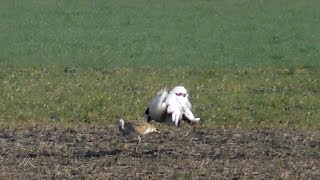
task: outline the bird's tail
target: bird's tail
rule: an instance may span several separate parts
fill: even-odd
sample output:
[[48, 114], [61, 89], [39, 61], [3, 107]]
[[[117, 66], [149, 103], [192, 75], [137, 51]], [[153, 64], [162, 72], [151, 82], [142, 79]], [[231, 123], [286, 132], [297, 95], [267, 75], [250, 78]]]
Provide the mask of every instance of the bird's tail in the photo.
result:
[[164, 95], [168, 94], [167, 89], [168, 88], [164, 88], [160, 90], [157, 92], [157, 95], [161, 96], [159, 95]]

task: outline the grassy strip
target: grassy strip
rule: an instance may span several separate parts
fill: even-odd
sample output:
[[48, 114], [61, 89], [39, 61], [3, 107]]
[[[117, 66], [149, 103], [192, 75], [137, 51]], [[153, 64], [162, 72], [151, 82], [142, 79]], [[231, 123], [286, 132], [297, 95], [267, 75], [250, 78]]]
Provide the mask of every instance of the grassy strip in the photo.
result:
[[158, 68], [147, 66], [136, 68], [132, 67], [102, 68], [83, 67], [75, 68], [67, 68], [63, 66], [35, 66], [27, 68], [20, 66], [0, 66], [0, 78], [2, 83], [0, 101], [0, 118], [2, 123], [45, 122], [98, 122], [113, 123], [119, 116], [130, 119], [143, 119], [144, 110], [152, 96], [160, 89], [164, 87], [171, 88], [176, 85], [182, 84], [188, 88], [190, 93], [194, 112], [201, 117], [205, 125], [226, 126], [252, 126], [275, 127], [283, 126], [296, 127], [319, 127], [320, 112], [319, 95], [320, 84], [318, 79], [320, 72], [312, 68], [297, 67], [289, 69], [283, 68], [252, 68], [236, 66], [232, 68], [211, 67], [207, 69], [184, 66], [173, 68], [168, 67]]

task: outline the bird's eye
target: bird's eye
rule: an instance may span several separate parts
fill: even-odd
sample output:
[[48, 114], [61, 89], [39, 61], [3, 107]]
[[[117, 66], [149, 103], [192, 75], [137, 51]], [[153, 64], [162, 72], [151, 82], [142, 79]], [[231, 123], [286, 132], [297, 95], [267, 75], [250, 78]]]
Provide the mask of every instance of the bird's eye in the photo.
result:
[[186, 97], [188, 95], [184, 93], [174, 93], [178, 96], [181, 96]]

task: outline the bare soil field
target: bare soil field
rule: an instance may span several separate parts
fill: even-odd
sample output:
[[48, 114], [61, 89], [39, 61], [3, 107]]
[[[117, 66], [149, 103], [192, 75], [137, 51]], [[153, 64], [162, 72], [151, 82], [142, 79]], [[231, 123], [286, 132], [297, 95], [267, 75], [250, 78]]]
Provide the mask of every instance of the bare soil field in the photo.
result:
[[268, 129], [262, 128], [242, 129], [205, 128], [201, 126], [194, 128], [184, 126], [180, 128], [167, 127], [158, 134], [153, 134], [142, 138], [136, 151], [137, 138], [123, 136], [118, 130], [116, 126], [102, 126], [90, 124], [86, 125], [67, 126], [57, 125], [34, 125], [26, 127], [10, 128], [0, 128], [0, 179], [211, 179], [320, 179], [320, 130], [282, 129]]

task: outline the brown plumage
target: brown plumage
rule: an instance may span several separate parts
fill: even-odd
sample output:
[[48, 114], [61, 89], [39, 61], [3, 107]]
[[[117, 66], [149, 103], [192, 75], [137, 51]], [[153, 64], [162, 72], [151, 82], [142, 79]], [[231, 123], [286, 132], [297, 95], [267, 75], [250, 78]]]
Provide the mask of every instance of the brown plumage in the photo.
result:
[[125, 122], [122, 118], [118, 120], [119, 130], [125, 135], [135, 135], [139, 136], [154, 132], [158, 132], [158, 131], [155, 127], [148, 123], [144, 122], [139, 122], [137, 121]]
[[121, 117], [118, 121], [118, 124], [119, 130], [123, 133], [121, 134], [133, 136], [138, 136], [138, 138], [137, 145], [135, 150], [137, 153], [139, 145], [143, 135], [144, 135], [155, 132], [159, 133], [159, 132], [155, 127], [150, 124], [146, 122], [142, 122], [134, 121], [136, 122], [130, 121], [132, 122], [125, 122]]

